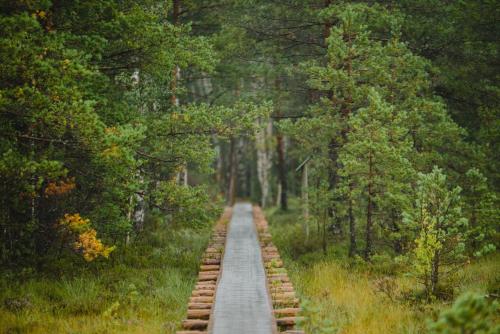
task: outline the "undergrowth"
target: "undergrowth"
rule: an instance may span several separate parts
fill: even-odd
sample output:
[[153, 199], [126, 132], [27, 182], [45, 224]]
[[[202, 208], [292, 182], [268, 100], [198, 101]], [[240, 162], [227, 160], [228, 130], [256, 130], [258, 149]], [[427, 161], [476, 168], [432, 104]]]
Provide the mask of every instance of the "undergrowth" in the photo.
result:
[[273, 208], [265, 210], [274, 242], [279, 249], [291, 278], [302, 303], [302, 314], [307, 318], [301, 326], [309, 333], [319, 334], [328, 333], [357, 334], [382, 334], [403, 333], [407, 334], [428, 333], [428, 321], [437, 318], [440, 311], [449, 308], [456, 297], [466, 292], [475, 292], [492, 296], [498, 296], [500, 285], [500, 255], [497, 253], [472, 262], [456, 274], [453, 286], [449, 287], [451, 298], [427, 303], [421, 298], [423, 286], [413, 277], [408, 274], [409, 268], [395, 260], [393, 255], [388, 251], [374, 256], [371, 262], [365, 262], [360, 257], [348, 258], [348, 244], [329, 234], [327, 254], [323, 253], [320, 240], [315, 226], [311, 224], [309, 240], [305, 238], [298, 202], [291, 200], [291, 209], [286, 212]]
[[4, 271], [0, 277], [0, 333], [148, 333], [174, 333], [186, 311], [188, 298], [196, 279], [199, 260], [206, 246], [210, 232], [210, 227], [195, 230], [170, 226], [164, 226], [160, 224], [153, 230], [144, 232], [140, 239], [135, 240], [126, 248], [118, 249], [109, 260], [100, 260], [93, 263], [86, 263], [82, 261], [75, 265], [75, 259], [56, 259], [42, 272], [27, 268], [17, 271]]

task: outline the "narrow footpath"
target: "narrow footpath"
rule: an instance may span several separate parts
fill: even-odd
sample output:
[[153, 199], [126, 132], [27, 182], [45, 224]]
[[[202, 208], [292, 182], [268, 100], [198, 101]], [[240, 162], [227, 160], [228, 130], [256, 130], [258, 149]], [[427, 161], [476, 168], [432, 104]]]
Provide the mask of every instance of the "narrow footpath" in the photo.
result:
[[213, 334], [271, 334], [276, 331], [273, 327], [274, 322], [271, 303], [266, 284], [266, 276], [256, 229], [253, 221], [252, 206], [248, 203], [239, 203], [234, 206], [233, 213], [228, 233], [222, 266], [222, 274], [216, 292], [216, 297], [213, 316]]
[[207, 248], [202, 258], [198, 279], [188, 304], [187, 317], [182, 323], [182, 329], [176, 334], [304, 334], [303, 330], [297, 330], [296, 325], [304, 318], [297, 316], [300, 311], [299, 301], [284, 267], [277, 248], [273, 245], [267, 222], [260, 208], [249, 203], [240, 203], [231, 208], [227, 208], [215, 227]]

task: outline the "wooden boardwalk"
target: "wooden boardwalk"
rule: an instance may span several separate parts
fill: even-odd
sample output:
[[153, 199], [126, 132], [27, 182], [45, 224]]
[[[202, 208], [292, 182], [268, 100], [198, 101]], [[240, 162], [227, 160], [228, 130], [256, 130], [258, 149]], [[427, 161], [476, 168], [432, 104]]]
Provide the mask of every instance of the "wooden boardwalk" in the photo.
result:
[[[259, 207], [253, 207], [248, 203], [239, 203], [232, 209], [227, 209], [217, 226], [200, 268], [199, 281], [193, 291], [188, 308], [187, 318], [183, 323], [183, 330], [177, 334], [237, 334], [251, 334], [304, 333], [293, 328], [300, 319], [297, 315], [300, 309], [293, 287], [287, 275], [277, 249], [272, 243], [267, 227], [267, 223]], [[230, 218], [229, 228], [227, 222]]]

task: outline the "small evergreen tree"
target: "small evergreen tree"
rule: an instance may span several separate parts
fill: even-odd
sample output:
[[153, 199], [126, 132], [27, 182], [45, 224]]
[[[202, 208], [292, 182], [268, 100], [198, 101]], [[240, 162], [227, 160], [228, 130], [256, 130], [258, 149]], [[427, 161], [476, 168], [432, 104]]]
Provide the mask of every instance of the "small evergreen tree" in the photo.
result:
[[[416, 274], [421, 280], [424, 285], [427, 298], [431, 298], [438, 293], [439, 284], [446, 274], [452, 273], [456, 267], [464, 263], [466, 257], [464, 256], [465, 246], [464, 233], [467, 226], [467, 219], [463, 217], [460, 205], [460, 186], [448, 190], [446, 176], [441, 169], [435, 166], [431, 173], [426, 174], [420, 173], [418, 178], [415, 204], [412, 210], [405, 211], [405, 221], [417, 230], [417, 236], [413, 253], [415, 270]], [[446, 267], [446, 271], [442, 269]]]
[[369, 107], [360, 109], [350, 120], [349, 125], [350, 131], [347, 142], [340, 154], [340, 158], [342, 165], [341, 175], [345, 177], [346, 182], [354, 184], [353, 190], [360, 203], [365, 203], [366, 211], [365, 246], [364, 255], [367, 260], [373, 252], [373, 237], [375, 225], [375, 215], [391, 205], [389, 193], [399, 196], [404, 196], [404, 184], [410, 174], [411, 166], [406, 156], [411, 152], [411, 142], [404, 138], [407, 130], [404, 126], [404, 114], [394, 114], [394, 110], [389, 104], [384, 102], [376, 91], [372, 89], [369, 94]]

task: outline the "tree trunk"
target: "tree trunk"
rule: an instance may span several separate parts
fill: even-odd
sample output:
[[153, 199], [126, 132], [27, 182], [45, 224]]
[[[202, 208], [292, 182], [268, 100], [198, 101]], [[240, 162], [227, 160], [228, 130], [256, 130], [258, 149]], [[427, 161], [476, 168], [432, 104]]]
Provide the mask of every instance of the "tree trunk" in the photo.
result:
[[269, 147], [270, 138], [272, 135], [272, 123], [270, 119], [265, 121], [265, 124], [262, 124], [262, 121], [258, 121], [258, 125], [259, 129], [255, 135], [255, 142], [257, 153], [257, 174], [261, 190], [261, 205], [263, 208], [266, 207], [269, 201], [269, 176], [271, 167], [272, 159], [272, 152]]
[[[400, 227], [398, 224], [396, 210], [392, 208], [391, 213], [391, 228], [394, 233], [396, 233], [400, 232]], [[401, 238], [398, 238], [394, 240], [393, 244], [393, 248], [396, 254], [402, 254], [403, 250], [402, 242]]]
[[302, 172], [302, 183], [301, 188], [302, 192], [303, 218], [304, 231], [306, 239], [306, 241], [308, 241], [310, 232], [309, 231], [309, 207], [308, 184], [308, 162], [306, 162], [303, 167]]
[[284, 139], [282, 135], [278, 133], [277, 138], [277, 143], [278, 165], [278, 172], [279, 182], [281, 186], [280, 206], [282, 210], [288, 210], [287, 193], [286, 167], [285, 162], [285, 154]]
[[373, 164], [373, 156], [370, 151], [369, 158], [368, 192], [367, 207], [367, 211], [366, 234], [366, 242], [364, 256], [366, 260], [370, 259], [372, 253], [373, 223]]
[[231, 206], [233, 206], [235, 202], [236, 179], [237, 169], [235, 139], [231, 136], [230, 143], [230, 158], [229, 165], [230, 163], [229, 170], [230, 175], [229, 178], [229, 185], [227, 195], [227, 204]]
[[[180, 79], [181, 73], [179, 65], [174, 65], [172, 72], [172, 76], [170, 85], [171, 93], [172, 93], [171, 98], [171, 104], [176, 107], [180, 105], [179, 99], [177, 95], [177, 90], [178, 82]], [[187, 187], [188, 183], [188, 169], [187, 162], [183, 164], [182, 169], [177, 175], [178, 183]], [[172, 21], [175, 26], [179, 25], [180, 19], [180, 4], [181, 0], [173, 0], [173, 10]]]
[[[170, 84], [171, 96], [171, 103], [174, 107], [179, 105], [179, 101], [177, 95], [177, 84], [180, 77], [180, 70], [179, 66], [175, 65], [174, 66], [172, 70], [172, 75]], [[180, 1], [182, 0], [173, 0], [173, 8], [172, 21], [173, 25], [177, 26], [179, 23], [180, 5]]]
[[349, 251], [349, 257], [353, 257], [355, 256], [357, 251], [356, 238], [356, 226], [355, 217], [353, 211], [352, 190], [352, 184], [349, 184], [349, 194], [348, 211], [350, 240]]
[[432, 267], [430, 285], [431, 283], [430, 290], [431, 294], [435, 296], [437, 291], [439, 277], [440, 253], [439, 250], [435, 252], [434, 257], [432, 263]]
[[216, 156], [216, 167], [215, 180], [216, 184], [218, 187], [219, 193], [223, 193], [223, 186], [224, 182], [223, 173], [223, 163], [222, 150], [221, 143], [218, 141], [216, 136], [214, 136], [213, 139], [215, 144]]
[[326, 234], [327, 230], [326, 225], [327, 225], [328, 215], [326, 211], [325, 214], [323, 216], [323, 226], [322, 241], [322, 245], [323, 253], [326, 257], [327, 253], [327, 245]]
[[[470, 224], [470, 229], [473, 233], [477, 232], [475, 230], [477, 226], [477, 218], [476, 207], [475, 202], [472, 206]], [[473, 255], [476, 251], [478, 247], [478, 243], [476, 238], [478, 234], [473, 234], [471, 239], [471, 255]]]
[[[285, 145], [283, 135], [277, 130], [276, 140], [277, 138], [277, 151], [278, 159], [277, 163], [278, 171], [278, 177], [281, 187], [280, 206], [282, 210], [288, 210], [287, 193], [286, 165], [285, 158]], [[282, 116], [281, 109], [280, 100], [278, 96], [275, 106], [276, 114], [278, 118]], [[275, 84], [276, 92], [280, 93], [281, 87], [280, 79], [276, 77]]]

